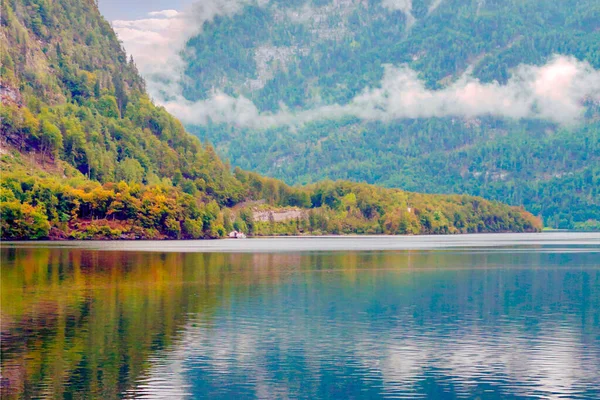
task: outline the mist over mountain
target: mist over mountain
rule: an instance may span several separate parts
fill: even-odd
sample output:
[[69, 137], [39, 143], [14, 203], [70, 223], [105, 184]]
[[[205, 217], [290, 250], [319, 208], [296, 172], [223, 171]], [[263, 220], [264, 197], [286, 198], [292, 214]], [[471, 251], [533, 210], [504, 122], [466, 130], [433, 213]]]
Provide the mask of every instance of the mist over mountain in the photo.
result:
[[465, 192], [524, 206], [531, 212], [542, 215], [549, 226], [572, 228], [591, 219], [600, 220], [599, 188], [600, 154], [600, 3], [590, 0], [549, 1], [393, 0], [371, 1], [347, 0], [267, 1], [202, 1], [185, 10], [152, 13], [147, 19], [112, 23], [127, 48], [135, 57], [153, 98], [182, 120], [191, 131], [215, 144], [218, 151], [235, 165], [254, 170], [297, 184], [325, 178], [342, 178], [428, 192]]
[[[290, 186], [278, 180], [235, 168], [222, 161], [208, 142], [204, 144], [187, 132], [179, 121], [151, 100], [134, 59], [128, 57], [111, 26], [100, 14], [96, 0], [17, 0], [1, 3], [0, 18], [0, 212], [0, 239], [24, 239], [193, 239], [222, 238], [235, 231], [254, 236], [320, 234], [432, 234], [539, 231], [542, 227], [541, 220], [522, 209], [472, 196], [421, 194], [344, 181], [327, 181], [308, 186]], [[149, 17], [167, 19], [180, 18], [177, 10], [155, 12]], [[213, 18], [224, 10], [218, 7], [198, 9]], [[187, 26], [181, 22], [179, 34], [185, 37]]]

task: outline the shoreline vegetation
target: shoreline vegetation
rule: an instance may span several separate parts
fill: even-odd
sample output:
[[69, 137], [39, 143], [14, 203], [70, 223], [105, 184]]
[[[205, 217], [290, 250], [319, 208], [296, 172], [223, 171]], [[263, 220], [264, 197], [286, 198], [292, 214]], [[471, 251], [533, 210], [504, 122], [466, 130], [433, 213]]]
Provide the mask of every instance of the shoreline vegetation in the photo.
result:
[[3, 240], [27, 239], [74, 240], [102, 239], [209, 239], [225, 237], [230, 231], [237, 230], [251, 236], [313, 234], [434, 234], [510, 232], [537, 232], [543, 228], [540, 219], [520, 208], [465, 195], [427, 195], [343, 181], [327, 181], [303, 187], [288, 186], [281, 181], [231, 167], [220, 159], [211, 145], [200, 141], [186, 132], [182, 124], [161, 107], [155, 106], [148, 96], [133, 59], [128, 59], [112, 28], [101, 16], [93, 0], [37, 0], [28, 5], [21, 2], [2, 2], [2, 15], [0, 95], [2, 102], [0, 113], [0, 194], [1, 236]]
[[0, 211], [2, 215], [2, 240], [34, 239], [69, 240], [205, 239], [225, 238], [231, 231], [245, 232], [249, 237], [312, 235], [406, 235], [520, 232], [539, 232], [542, 228], [540, 221], [522, 209], [470, 196], [425, 195], [348, 182], [325, 182], [309, 187], [291, 188], [279, 182], [237, 169], [236, 177], [252, 187], [264, 185], [263, 179], [290, 191], [282, 197], [265, 200], [265, 194], [272, 193], [252, 194], [247, 198], [260, 198], [260, 201], [245, 201], [228, 207], [214, 200], [191, 195], [174, 186], [160, 185], [147, 185], [123, 182], [102, 184], [77, 176], [69, 178], [58, 177], [44, 173], [31, 174], [21, 171], [3, 173], [0, 182]]

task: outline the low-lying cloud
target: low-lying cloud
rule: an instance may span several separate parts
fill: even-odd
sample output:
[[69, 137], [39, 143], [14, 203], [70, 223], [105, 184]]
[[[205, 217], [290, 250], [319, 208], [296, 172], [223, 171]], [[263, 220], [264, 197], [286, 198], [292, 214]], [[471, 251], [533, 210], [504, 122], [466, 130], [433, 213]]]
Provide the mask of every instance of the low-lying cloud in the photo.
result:
[[320, 120], [354, 117], [364, 120], [377, 121], [455, 116], [467, 118], [485, 116], [491, 116], [516, 119], [539, 119], [566, 125], [576, 123], [584, 114], [586, 100], [600, 101], [600, 72], [593, 69], [588, 63], [579, 61], [572, 57], [556, 56], [544, 66], [523, 65], [516, 68], [506, 84], [496, 82], [484, 83], [467, 74], [446, 88], [438, 90], [429, 90], [419, 78], [417, 72], [406, 66], [386, 66], [383, 78], [378, 87], [365, 89], [347, 104], [342, 105], [336, 104], [298, 111], [285, 110], [275, 113], [261, 113], [251, 101], [243, 96], [233, 97], [220, 92], [213, 93], [209, 99], [192, 103], [180, 96], [163, 104], [167, 109], [188, 124], [203, 125], [210, 122], [234, 124], [241, 127], [264, 128], [286, 125], [297, 125]]
[[428, 14], [430, 14], [438, 8], [441, 4], [443, 0], [434, 0], [432, 4], [429, 6], [428, 10]]
[[415, 24], [416, 20], [412, 13], [412, 0], [382, 0], [382, 6], [391, 10], [398, 10], [405, 14], [406, 19], [407, 29], [409, 29]]
[[[216, 90], [205, 100], [193, 102], [183, 98], [181, 84], [184, 66], [181, 54], [189, 38], [200, 33], [204, 22], [212, 20], [216, 15], [232, 15], [240, 11], [250, 0], [209, 1], [203, 0], [184, 12], [168, 10], [151, 13], [147, 19], [131, 21], [114, 21], [113, 25], [128, 52], [133, 55], [143, 76], [147, 79], [149, 92], [154, 99], [186, 124], [203, 125], [209, 122], [233, 124], [240, 127], [265, 128], [289, 125], [294, 126], [316, 121], [349, 117], [370, 121], [387, 121], [403, 119], [442, 117], [470, 117], [491, 116], [516, 119], [539, 119], [565, 125], [577, 123], [585, 113], [585, 101], [600, 101], [600, 73], [588, 63], [569, 56], [556, 55], [543, 66], [521, 65], [514, 69], [510, 78], [505, 84], [495, 82], [483, 83], [468, 72], [447, 87], [437, 90], [428, 89], [417, 73], [406, 65], [386, 65], [383, 77], [378, 85], [366, 88], [348, 103], [322, 106], [301, 110], [290, 110], [285, 107], [277, 113], [261, 112], [252, 101], [243, 96], [233, 97]], [[386, 0], [397, 8], [410, 12], [411, 0]]]

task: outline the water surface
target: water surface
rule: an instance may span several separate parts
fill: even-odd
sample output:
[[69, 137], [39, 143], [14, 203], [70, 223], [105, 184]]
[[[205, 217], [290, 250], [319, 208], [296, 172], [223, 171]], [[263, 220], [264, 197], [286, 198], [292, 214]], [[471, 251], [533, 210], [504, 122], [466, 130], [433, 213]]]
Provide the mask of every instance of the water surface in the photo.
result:
[[600, 234], [557, 234], [531, 235], [489, 235], [400, 238], [319, 238], [200, 242], [135, 242], [3, 243], [1, 252], [2, 398], [330, 398], [600, 398]]
[[[15, 248], [45, 247], [73, 249], [139, 251], [152, 252], [245, 252], [250, 253], [265, 252], [356, 251], [429, 250], [455, 248], [500, 248], [511, 251], [516, 249], [524, 250], [528, 247], [539, 248], [543, 246], [553, 246], [552, 251], [569, 251], [568, 246], [575, 245], [573, 250], [578, 251], [582, 249], [600, 251], [600, 234], [596, 233], [554, 232], [553, 233], [509, 234], [438, 235], [408, 236], [316, 236], [263, 238], [240, 240], [189, 240], [167, 241], [77, 241], [55, 242], [15, 242], [4, 244], [8, 247]], [[567, 246], [562, 248], [555, 246]]]

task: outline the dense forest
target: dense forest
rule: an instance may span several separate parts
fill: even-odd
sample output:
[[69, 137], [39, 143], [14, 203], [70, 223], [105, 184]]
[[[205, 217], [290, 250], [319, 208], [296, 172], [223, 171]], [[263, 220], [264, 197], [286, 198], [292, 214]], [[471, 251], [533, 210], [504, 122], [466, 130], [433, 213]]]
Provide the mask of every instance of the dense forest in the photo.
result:
[[289, 186], [280, 181], [230, 167], [219, 158], [214, 149], [186, 132], [181, 123], [149, 99], [133, 59], [129, 59], [110, 26], [100, 15], [94, 0], [10, 0], [2, 3], [1, 66], [0, 94], [2, 98], [1, 119], [0, 191], [1, 233], [3, 239], [53, 239], [220, 238], [235, 228], [253, 235], [351, 233], [427, 234], [481, 232], [539, 231], [542, 223], [524, 209], [465, 195], [427, 195], [342, 181], [326, 181], [306, 186]]
[[[387, 65], [410, 67], [429, 91], [442, 90], [461, 80], [465, 73], [483, 84], [506, 84], [519, 65], [543, 66], [559, 55], [572, 57], [600, 70], [600, 3], [594, 0], [485, 0], [415, 0], [411, 1], [343, 0], [302, 1], [247, 4], [242, 12], [205, 22], [201, 33], [190, 39], [183, 55], [186, 67], [182, 93], [189, 102], [208, 101], [216, 93], [250, 100], [263, 116], [283, 112], [298, 113], [330, 105], [347, 105], [366, 89], [380, 87]], [[252, 126], [234, 120], [183, 121], [191, 132], [215, 145], [217, 152], [237, 166], [282, 179], [289, 183], [311, 183], [325, 178], [346, 179], [429, 193], [468, 193], [524, 207], [542, 218], [547, 226], [572, 229], [600, 225], [600, 107], [597, 101], [587, 101], [585, 114], [577, 124], [560, 124], [540, 118], [515, 119], [495, 116], [436, 116], [377, 121], [348, 117], [325, 117], [296, 125]]]

